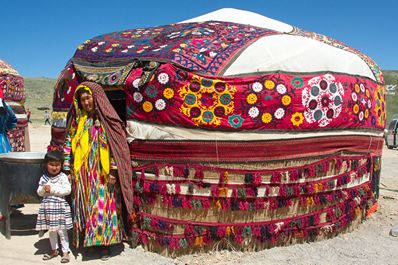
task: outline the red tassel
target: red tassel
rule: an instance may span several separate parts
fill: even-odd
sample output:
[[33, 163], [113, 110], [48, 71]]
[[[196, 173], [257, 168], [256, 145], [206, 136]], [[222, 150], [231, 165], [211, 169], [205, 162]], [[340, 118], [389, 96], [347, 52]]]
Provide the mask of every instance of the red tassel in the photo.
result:
[[260, 173], [254, 173], [254, 183], [257, 187], [258, 186], [262, 183], [262, 177]]
[[270, 189], [270, 187], [268, 186], [266, 187], [265, 188], [264, 195], [265, 197], [269, 197]]
[[274, 171], [272, 174], [271, 179], [271, 183], [280, 183], [281, 181], [281, 176], [280, 172], [278, 172]]
[[145, 178], [146, 178], [144, 169], [142, 169], [141, 172], [141, 180], [145, 180]]
[[181, 190], [180, 184], [175, 184], [175, 194], [180, 194]]
[[298, 174], [299, 176], [298, 171], [296, 168], [294, 171], [293, 169], [290, 173], [290, 177], [289, 175], [290, 179], [290, 181], [297, 181], [298, 179]]
[[155, 175], [158, 179], [159, 177], [159, 169], [156, 165], [154, 169], [155, 169]]
[[335, 164], [335, 168], [336, 174], [341, 170], [342, 164], [342, 160], [340, 159], [336, 159]]
[[218, 187], [213, 185], [211, 188], [211, 195], [214, 197], [218, 197], [219, 195], [219, 191]]
[[232, 192], [231, 197], [235, 199], [237, 198], [237, 192], [236, 188], [233, 188]]
[[202, 201], [201, 199], [202, 208], [205, 209], [209, 209], [210, 207], [210, 201], [207, 199], [203, 199]]
[[286, 189], [285, 185], [280, 185], [279, 188], [279, 194], [278, 192], [279, 196], [281, 196], [285, 197], [286, 195]]
[[219, 226], [217, 230], [217, 236], [220, 238], [224, 238], [226, 234], [226, 228], [222, 226]]
[[220, 171], [219, 174], [219, 185], [224, 186], [225, 184], [225, 179], [224, 175], [225, 173], [224, 171]]
[[317, 175], [316, 174], [315, 166], [313, 165], [309, 167], [308, 170], [308, 176], [309, 178], [313, 178]]
[[143, 188], [144, 192], [149, 193], [150, 191], [150, 184], [147, 182], [145, 182], [143, 186]]

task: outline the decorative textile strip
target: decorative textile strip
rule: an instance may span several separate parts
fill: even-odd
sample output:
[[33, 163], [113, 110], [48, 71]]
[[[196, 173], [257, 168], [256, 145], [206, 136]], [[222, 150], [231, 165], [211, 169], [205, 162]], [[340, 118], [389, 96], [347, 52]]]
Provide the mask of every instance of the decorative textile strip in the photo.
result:
[[26, 126], [17, 126], [17, 127], [8, 132], [7, 133], [10, 143], [11, 148], [13, 152], [23, 152], [26, 150], [25, 147], [25, 130]]
[[216, 75], [226, 67], [242, 49], [262, 36], [280, 34], [275, 31], [257, 27], [228, 22], [207, 21], [198, 23], [186, 23], [174, 24], [156, 27], [134, 29], [102, 35], [86, 41], [79, 46], [74, 56], [76, 58], [88, 61], [97, 61], [104, 62], [118, 60], [130, 61], [135, 59], [146, 60], [169, 61], [194, 71], [199, 71], [207, 74]]
[[322, 137], [302, 139], [295, 139], [279, 141], [222, 142], [216, 141], [147, 141], [135, 140], [129, 144], [130, 150], [131, 158], [135, 160], [152, 161], [195, 162], [221, 162], [248, 161], [252, 162], [257, 161], [279, 160], [317, 156], [330, 155], [341, 151], [363, 153], [367, 154], [372, 153], [381, 155], [384, 139], [381, 137], [357, 136], [332, 136], [327, 137]]
[[[349, 156], [335, 156], [318, 162], [296, 167], [260, 170], [223, 169], [190, 165], [167, 165], [166, 169], [170, 170], [172, 177], [159, 179], [159, 165], [154, 166], [155, 178], [146, 174], [143, 168], [150, 169], [150, 167], [135, 168], [136, 176], [139, 171], [139, 176], [134, 182], [136, 193], [135, 204], [139, 206], [155, 203], [157, 196], [161, 196], [163, 203], [170, 207], [185, 208], [209, 208], [213, 200], [217, 209], [238, 209], [245, 210], [262, 209], [274, 205], [291, 205], [291, 197], [298, 197], [304, 205], [310, 203], [310, 205], [322, 201], [330, 201], [332, 197], [324, 194], [360, 185], [374, 178], [371, 163], [371, 157]], [[211, 169], [220, 175], [218, 182], [212, 181], [208, 175]], [[229, 182], [230, 175], [234, 175], [234, 180]], [[234, 173], [242, 174], [238, 178]], [[194, 166], [195, 172], [191, 172]]]
[[142, 77], [142, 69], [138, 68], [133, 70], [127, 79], [125, 88], [127, 100], [127, 119], [176, 126], [235, 131], [242, 130], [287, 130], [291, 131], [356, 128], [384, 130], [386, 115], [384, 87], [369, 79], [345, 74], [331, 73], [315, 73], [306, 75], [279, 73], [263, 74], [258, 76], [236, 77], [218, 77], [203, 75], [185, 71], [170, 64], [163, 64], [156, 69], [149, 81], [144, 86], [140, 86], [140, 81]]
[[0, 74], [0, 89], [2, 89], [4, 95], [4, 99], [19, 102], [24, 102], [26, 98], [24, 84], [24, 80], [21, 76], [7, 75], [1, 75], [1, 72]]
[[98, 83], [102, 85], [109, 86], [116, 86], [124, 84], [125, 79], [131, 70], [135, 65], [135, 63], [131, 63], [126, 65], [115, 67], [106, 67], [102, 65], [96, 67], [94, 66], [88, 66], [84, 65], [74, 62], [74, 66], [79, 75], [81, 79], [90, 81]]
[[327, 44], [340, 49], [353, 53], [360, 57], [361, 59], [365, 61], [373, 73], [376, 79], [379, 83], [384, 84], [384, 78], [380, 68], [371, 58], [357, 50], [340, 42], [340, 41], [335, 40], [327, 36], [312, 32], [307, 32], [299, 28], [295, 27], [293, 28], [295, 29], [288, 34], [302, 36], [310, 38]]
[[76, 88], [80, 81], [80, 79], [76, 73], [76, 71], [72, 63], [69, 63], [62, 71], [58, 78], [58, 79], [55, 85], [55, 88], [53, 104], [53, 111], [68, 111], [73, 101], [73, 96]]
[[[254, 240], [258, 243], [269, 243], [273, 245], [288, 235], [305, 239], [310, 239], [318, 235], [322, 232], [336, 232], [346, 227], [357, 218], [364, 217], [364, 211], [368, 208], [368, 204], [372, 199], [373, 195], [367, 183], [353, 192], [349, 193], [347, 198], [340, 203], [324, 209], [306, 214], [289, 218], [285, 218], [264, 222], [230, 223], [219, 223], [215, 222], [211, 223], [190, 221], [182, 221], [178, 219], [162, 218], [145, 213], [139, 213], [140, 219], [141, 229], [133, 229], [133, 238], [142, 244], [146, 245], [155, 243], [162, 247], [165, 247], [171, 250], [183, 249], [189, 247], [202, 247], [218, 241], [224, 238], [241, 246], [246, 245]], [[182, 226], [184, 233], [173, 233], [175, 226]]]

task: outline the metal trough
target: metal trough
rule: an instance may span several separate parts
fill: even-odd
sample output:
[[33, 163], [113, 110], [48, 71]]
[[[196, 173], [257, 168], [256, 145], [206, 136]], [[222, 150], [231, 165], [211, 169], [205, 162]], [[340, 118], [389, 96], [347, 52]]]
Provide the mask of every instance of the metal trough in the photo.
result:
[[10, 218], [10, 207], [11, 203], [34, 203], [40, 201], [36, 193], [39, 179], [43, 172], [42, 164], [45, 153], [37, 152], [12, 152], [10, 153], [0, 154], [0, 215], [4, 216], [0, 222], [0, 232], [4, 234], [6, 238], [11, 239]]

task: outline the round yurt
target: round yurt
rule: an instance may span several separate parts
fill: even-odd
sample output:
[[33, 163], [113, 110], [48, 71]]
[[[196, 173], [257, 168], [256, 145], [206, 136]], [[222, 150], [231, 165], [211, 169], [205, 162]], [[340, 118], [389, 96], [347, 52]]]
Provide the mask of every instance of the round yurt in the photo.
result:
[[24, 79], [19, 73], [3, 60], [0, 60], [0, 88], [3, 94], [5, 102], [12, 108], [17, 118], [17, 127], [7, 132], [9, 139], [12, 151], [17, 152], [30, 151], [29, 135], [28, 130], [28, 124], [27, 117], [24, 105], [26, 98], [24, 84]]
[[93, 81], [101, 85], [121, 118], [125, 121], [132, 163], [135, 212], [130, 215], [132, 240], [150, 250], [171, 256], [192, 252], [222, 248], [257, 250], [274, 246], [323, 239], [353, 228], [377, 208], [378, 188], [386, 112], [383, 76], [378, 66], [367, 56], [359, 51], [329, 37], [311, 32], [250, 12], [233, 9], [222, 9], [205, 15], [175, 24], [115, 32], [95, 37], [81, 44], [60, 75], [55, 88], [53, 107], [52, 148], [62, 146], [65, 129], [65, 120], [76, 85], [84, 81]]

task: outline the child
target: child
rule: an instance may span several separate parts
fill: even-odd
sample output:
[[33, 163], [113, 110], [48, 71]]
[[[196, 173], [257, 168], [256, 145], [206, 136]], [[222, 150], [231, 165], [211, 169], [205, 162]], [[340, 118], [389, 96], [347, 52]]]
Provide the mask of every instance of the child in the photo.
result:
[[70, 251], [67, 230], [72, 228], [71, 208], [63, 196], [65, 196], [71, 193], [71, 184], [69, 183], [68, 176], [60, 171], [63, 164], [63, 154], [59, 151], [51, 151], [46, 154], [44, 159], [45, 167], [45, 173], [40, 177], [39, 186], [37, 190], [38, 195], [43, 197], [38, 214], [36, 226], [36, 230], [43, 232], [43, 230], [49, 230], [49, 238], [52, 250], [51, 253], [44, 255], [43, 260], [49, 260], [58, 256], [58, 239], [57, 234], [59, 235], [62, 248], [63, 256], [60, 263], [65, 263], [69, 262], [69, 253]]

